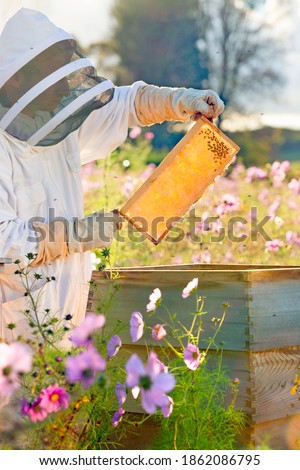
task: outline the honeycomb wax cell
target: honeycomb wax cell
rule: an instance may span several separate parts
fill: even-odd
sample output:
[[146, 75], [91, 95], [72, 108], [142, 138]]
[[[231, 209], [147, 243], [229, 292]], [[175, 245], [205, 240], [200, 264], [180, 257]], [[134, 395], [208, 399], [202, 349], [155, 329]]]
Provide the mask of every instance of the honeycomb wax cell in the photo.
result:
[[158, 244], [165, 236], [172, 227], [172, 224], [186, 213], [190, 207], [202, 197], [208, 187], [215, 181], [216, 177], [222, 175], [239, 150], [238, 146], [206, 118], [201, 117], [174, 148], [169, 153], [146, 181], [145, 181], [118, 212], [141, 232], [145, 234], [153, 243]]

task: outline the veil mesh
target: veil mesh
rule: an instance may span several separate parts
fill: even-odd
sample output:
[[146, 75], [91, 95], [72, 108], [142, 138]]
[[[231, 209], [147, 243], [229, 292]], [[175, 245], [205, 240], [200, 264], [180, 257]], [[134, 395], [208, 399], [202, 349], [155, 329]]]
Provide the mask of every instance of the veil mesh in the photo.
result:
[[32, 145], [45, 146], [55, 145], [64, 139], [72, 132], [79, 128], [92, 111], [103, 107], [112, 100], [114, 93], [114, 85], [108, 80], [98, 76], [96, 70], [88, 59], [78, 51], [74, 40], [63, 40], [49, 47], [15, 73], [2, 87], [0, 91], [0, 128], [19, 140], [27, 142]]

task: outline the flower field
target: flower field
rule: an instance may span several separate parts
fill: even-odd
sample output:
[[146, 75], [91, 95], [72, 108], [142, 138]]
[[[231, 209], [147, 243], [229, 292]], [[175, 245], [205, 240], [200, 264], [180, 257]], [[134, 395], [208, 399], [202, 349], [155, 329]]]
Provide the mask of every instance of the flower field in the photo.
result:
[[[300, 261], [300, 232], [299, 228], [300, 216], [300, 171], [288, 161], [276, 161], [261, 168], [255, 167], [246, 168], [238, 157], [236, 162], [232, 164], [225, 174], [209, 187], [205, 194], [173, 228], [158, 246], [154, 246], [150, 241], [137, 232], [133, 232], [126, 221], [113, 243], [111, 251], [114, 266], [150, 265], [192, 263], [298, 265]], [[108, 210], [121, 207], [134, 192], [147, 178], [156, 167], [153, 163], [146, 164], [147, 159], [151, 158], [151, 141], [135, 131], [125, 144], [106, 161], [99, 160], [82, 168], [86, 211], [103, 209]]]

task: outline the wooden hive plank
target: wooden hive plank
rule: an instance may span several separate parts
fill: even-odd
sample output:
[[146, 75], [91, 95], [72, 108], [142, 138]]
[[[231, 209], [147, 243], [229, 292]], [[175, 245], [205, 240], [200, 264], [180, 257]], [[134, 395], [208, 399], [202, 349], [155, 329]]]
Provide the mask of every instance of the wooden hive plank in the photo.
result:
[[256, 272], [257, 270], [272, 271], [276, 270], [277, 271], [286, 273], [287, 271], [291, 271], [295, 269], [299, 270], [299, 266], [289, 266], [281, 267], [277, 265], [253, 264], [245, 264], [242, 263], [236, 264], [204, 263], [202, 264], [195, 263], [191, 264], [187, 264], [157, 265], [133, 266], [115, 268], [120, 271], [143, 271], [156, 270], [165, 271], [170, 270], [174, 271], [178, 270], [183, 271], [188, 270], [192, 272], [197, 271], [218, 271], [225, 272], [230, 271], [251, 272], [255, 271], [252, 276], [255, 280]]
[[251, 369], [251, 374], [252, 406], [253, 410], [252, 419], [254, 423], [261, 423], [289, 416], [300, 413], [300, 407], [299, 394], [291, 395], [290, 391], [293, 385], [296, 371], [298, 370], [300, 362], [300, 346], [292, 348], [275, 349], [268, 351], [250, 353]]
[[[199, 278], [199, 289], [201, 286], [202, 281], [210, 282], [212, 286], [217, 283], [229, 283], [237, 281], [243, 281], [248, 282], [248, 272], [229, 270], [225, 272], [220, 270], [217, 270], [213, 272], [202, 270], [182, 270], [178, 267], [177, 269], [167, 270], [160, 270], [153, 268], [140, 270], [136, 269], [118, 268], [111, 270], [112, 274], [119, 274], [120, 278], [136, 282], [138, 285], [144, 282], [152, 282], [153, 286], [159, 284], [159, 283], [164, 284], [174, 283], [180, 287], [185, 283], [187, 283], [195, 277]], [[110, 271], [93, 271], [93, 278], [96, 282], [99, 279], [110, 279]]]
[[297, 278], [287, 279], [285, 275], [270, 282], [253, 282], [249, 283], [249, 295], [250, 299], [249, 318], [251, 351], [260, 351], [289, 346], [296, 346], [300, 344], [300, 324], [299, 320], [300, 312], [300, 284], [297, 271], [295, 274]]

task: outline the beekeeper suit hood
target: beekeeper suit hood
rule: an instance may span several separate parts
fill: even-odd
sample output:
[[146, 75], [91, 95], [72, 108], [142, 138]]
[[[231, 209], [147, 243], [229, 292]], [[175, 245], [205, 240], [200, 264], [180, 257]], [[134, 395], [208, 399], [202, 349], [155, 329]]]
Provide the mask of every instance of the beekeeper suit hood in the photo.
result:
[[61, 141], [83, 123], [93, 110], [101, 108], [113, 98], [114, 88], [112, 82], [98, 76], [96, 71], [91, 62], [77, 50], [75, 41], [72, 36], [52, 23], [43, 13], [26, 8], [22, 8], [11, 17], [6, 24], [0, 36], [0, 128], [14, 137], [31, 145], [46, 146], [53, 145]]

